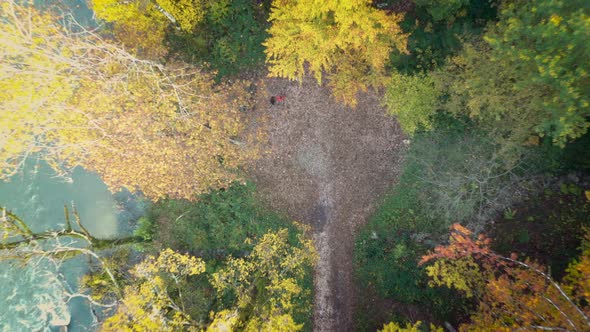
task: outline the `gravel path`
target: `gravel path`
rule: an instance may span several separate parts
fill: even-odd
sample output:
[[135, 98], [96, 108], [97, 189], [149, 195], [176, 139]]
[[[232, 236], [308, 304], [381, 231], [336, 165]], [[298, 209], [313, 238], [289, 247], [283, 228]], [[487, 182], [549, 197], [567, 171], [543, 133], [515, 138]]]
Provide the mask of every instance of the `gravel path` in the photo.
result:
[[[266, 79], [258, 83], [258, 97], [256, 109], [251, 113], [258, 126], [265, 125], [268, 130], [267, 153], [247, 170], [265, 199], [272, 208], [285, 211], [295, 220], [302, 221], [313, 226], [315, 243], [320, 258], [315, 271], [314, 331], [354, 331], [353, 315], [356, 294], [353, 276], [353, 258], [354, 236], [359, 227], [364, 224], [380, 198], [396, 181], [403, 152], [403, 135], [393, 118], [385, 116], [377, 96], [370, 94], [361, 95], [357, 109], [350, 109], [335, 102], [326, 88], [320, 87], [313, 80], [306, 80], [301, 84], [280, 79]], [[286, 104], [271, 106], [269, 102], [270, 95], [286, 94]]]

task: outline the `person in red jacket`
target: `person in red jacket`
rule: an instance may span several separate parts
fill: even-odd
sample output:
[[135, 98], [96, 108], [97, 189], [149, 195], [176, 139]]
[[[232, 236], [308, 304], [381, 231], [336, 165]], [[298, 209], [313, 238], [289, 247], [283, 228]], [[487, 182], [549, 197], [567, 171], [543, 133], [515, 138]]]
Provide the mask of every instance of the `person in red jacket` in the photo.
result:
[[270, 99], [271, 104], [273, 105], [277, 104], [278, 105], [284, 104], [285, 100], [285, 96], [283, 95], [278, 95], [276, 96], [272, 96]]

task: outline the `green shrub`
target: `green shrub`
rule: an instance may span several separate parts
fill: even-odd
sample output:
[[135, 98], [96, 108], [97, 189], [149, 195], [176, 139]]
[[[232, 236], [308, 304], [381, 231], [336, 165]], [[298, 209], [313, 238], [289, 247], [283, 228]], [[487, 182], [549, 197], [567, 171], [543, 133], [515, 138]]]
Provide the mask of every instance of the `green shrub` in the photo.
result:
[[[193, 253], [208, 256], [233, 254], [240, 255], [250, 250], [258, 237], [270, 231], [274, 231], [280, 228], [289, 228], [294, 234], [296, 229], [292, 223], [285, 218], [264, 208], [255, 197], [255, 187], [251, 184], [234, 183], [228, 189], [215, 191], [199, 196], [198, 201], [192, 202], [181, 200], [163, 200], [153, 205], [148, 215], [151, 224], [154, 228], [151, 234], [155, 234], [154, 240], [160, 247], [168, 247], [178, 250], [189, 251]], [[293, 241], [296, 236], [292, 235]]]
[[248, 0], [223, 0], [208, 2], [205, 19], [192, 33], [174, 30], [170, 30], [167, 38], [172, 50], [172, 54], [180, 55], [186, 60], [192, 62], [207, 62], [213, 70], [217, 71], [219, 78], [237, 73], [242, 70], [251, 69], [264, 63], [265, 55], [262, 43], [267, 37], [266, 30], [267, 26], [268, 6], [264, 5], [257, 6], [255, 1]]
[[[465, 305], [453, 292], [446, 289], [434, 289], [427, 286], [428, 278], [423, 268], [418, 266], [418, 261], [446, 230], [446, 223], [432, 218], [424, 212], [420, 196], [422, 189], [413, 179], [419, 171], [411, 164], [407, 164], [399, 183], [393, 193], [387, 196], [376, 212], [358, 234], [355, 243], [354, 261], [356, 274], [363, 288], [374, 290], [379, 297], [393, 299], [398, 302], [415, 304], [440, 319], [452, 319], [451, 315]], [[357, 321], [362, 322], [367, 320], [363, 316], [369, 313], [358, 313]], [[456, 299], [451, 305], [449, 299]]]
[[447, 21], [455, 19], [460, 9], [470, 2], [470, 0], [414, 0], [417, 6], [425, 9], [432, 17], [435, 22], [446, 20]]
[[[438, 319], [452, 320], [454, 314], [464, 306], [462, 299], [450, 290], [441, 288], [432, 288], [428, 286], [428, 278], [423, 268], [417, 264], [421, 256], [426, 254], [428, 246], [418, 241], [421, 235], [433, 235], [417, 228], [425, 224], [421, 216], [417, 216], [409, 210], [401, 210], [391, 209], [391, 206], [384, 205], [380, 210], [380, 214], [372, 219], [369, 223], [358, 235], [355, 245], [355, 270], [362, 287], [368, 289], [373, 289], [380, 298], [389, 298], [402, 303], [414, 304]], [[363, 317], [370, 313], [357, 313], [359, 321], [363, 321]], [[407, 220], [407, 225], [401, 225]]]
[[[422, 72], [442, 66], [448, 57], [458, 52], [462, 46], [462, 40], [481, 35], [488, 22], [496, 20], [496, 9], [493, 5], [494, 0], [471, 0], [468, 6], [464, 6], [460, 13], [452, 8], [461, 8], [454, 5], [461, 3], [465, 4], [465, 0], [454, 0], [445, 2], [454, 4], [446, 10], [441, 10], [446, 4], [434, 4], [435, 0], [421, 0], [426, 6], [419, 6], [413, 11], [406, 13], [402, 26], [403, 30], [410, 34], [408, 41], [408, 48], [412, 52], [408, 54], [391, 53], [391, 65], [397, 70], [404, 73], [411, 73]], [[436, 18], [429, 12], [435, 12]]]
[[428, 130], [432, 129], [432, 117], [436, 110], [439, 96], [434, 84], [434, 80], [428, 75], [422, 75], [418, 74], [411, 76], [398, 73], [393, 73], [390, 81], [387, 87], [387, 91], [384, 98], [389, 114], [395, 116], [398, 122], [406, 134], [413, 135], [419, 129], [424, 129]]
[[154, 225], [153, 220], [145, 217], [140, 217], [138, 220], [138, 225], [135, 231], [134, 230], [134, 235], [142, 239], [147, 242], [148, 241], [152, 241], [154, 237], [155, 226]]

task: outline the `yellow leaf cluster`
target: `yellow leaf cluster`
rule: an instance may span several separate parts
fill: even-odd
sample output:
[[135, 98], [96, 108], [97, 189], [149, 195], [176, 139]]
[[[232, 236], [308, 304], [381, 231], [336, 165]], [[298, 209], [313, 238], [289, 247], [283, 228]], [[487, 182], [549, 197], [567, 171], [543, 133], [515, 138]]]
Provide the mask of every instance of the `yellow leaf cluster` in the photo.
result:
[[442, 259], [438, 260], [432, 265], [426, 268], [428, 274], [431, 278], [428, 284], [432, 287], [441, 286], [445, 286], [449, 288], [454, 288], [463, 292], [468, 298], [472, 297], [475, 290], [482, 290], [485, 286], [485, 281], [484, 277], [480, 271], [478, 266], [470, 256], [456, 260]]
[[126, 287], [122, 304], [114, 315], [106, 320], [102, 327], [104, 331], [174, 331], [182, 330], [189, 331], [198, 331], [195, 327], [187, 326], [191, 319], [169, 295], [169, 283], [166, 283], [164, 277], [171, 277], [175, 280], [193, 275], [197, 275], [205, 271], [205, 263], [200, 259], [184, 254], [180, 254], [168, 249], [164, 249], [157, 258], [151, 256], [135, 267], [132, 273], [138, 279], [131, 285]]
[[297, 282], [305, 273], [307, 268], [315, 262], [317, 255], [311, 241], [300, 236], [301, 247], [292, 247], [288, 242], [288, 231], [284, 229], [274, 233], [268, 233], [263, 236], [247, 258], [233, 258], [228, 261], [227, 267], [213, 275], [212, 284], [220, 293], [231, 291], [237, 296], [237, 305], [233, 310], [218, 313], [212, 325], [214, 331], [221, 330], [221, 326], [231, 326], [231, 330], [241, 329], [245, 331], [298, 331], [302, 329], [302, 324], [296, 324], [292, 317], [294, 299], [302, 292]]
[[[30, 8], [17, 5], [12, 1], [5, 1], [0, 8], [0, 16], [4, 19], [0, 21], [0, 84], [0, 179], [12, 176], [22, 164], [24, 158], [45, 149], [53, 151], [60, 149], [57, 145], [67, 135], [59, 129], [66, 130], [73, 135], [79, 134], [77, 128], [83, 126], [84, 120], [83, 116], [67, 108], [67, 102], [73, 95], [76, 88], [76, 79], [69, 75], [70, 67], [66, 55], [75, 52], [73, 45], [68, 45], [58, 38], [46, 38], [47, 34], [55, 35], [64, 34], [63, 28], [52, 22], [56, 19], [46, 14], [41, 14]], [[62, 145], [63, 154], [69, 153], [69, 147]], [[57, 160], [50, 158], [49, 163], [58, 164]], [[69, 124], [64, 129], [64, 121]]]
[[[405, 327], [403, 327], [394, 322], [390, 322], [390, 323], [384, 325], [383, 329], [379, 331], [382, 332], [419, 332], [424, 331], [420, 328], [423, 322], [419, 321], [413, 325], [408, 323]], [[435, 325], [431, 324], [429, 330], [429, 331], [434, 332], [441, 332], [445, 331], [442, 328], [434, 326]]]
[[157, 3], [165, 10], [173, 16], [178, 23], [181, 29], [188, 32], [192, 31], [198, 23], [200, 23], [205, 17], [205, 0], [157, 0]]
[[356, 95], [358, 91], [365, 90], [369, 87], [381, 87], [385, 81], [385, 66], [392, 51], [406, 52], [407, 35], [403, 33], [399, 26], [402, 16], [383, 12], [372, 7], [369, 0], [329, 0], [325, 1], [309, 0], [283, 1], [273, 1], [274, 6], [269, 19], [273, 23], [269, 30], [270, 36], [265, 44], [270, 75], [301, 80], [307, 68], [321, 85], [323, 72], [328, 73], [335, 98], [351, 105], [356, 105]]
[[191, 31], [205, 18], [204, 0], [157, 0], [153, 1], [133, 0], [129, 1], [113, 0], [92, 0], [92, 8], [98, 18], [114, 24], [114, 34], [126, 47], [146, 56], [153, 58], [161, 57], [167, 53], [164, 44], [164, 40], [167, 27], [173, 22], [177, 24], [179, 28], [187, 32]]
[[163, 42], [165, 37], [165, 30], [168, 25], [168, 22], [163, 14], [157, 10], [152, 1], [131, 1], [109, 0], [92, 0], [91, 4], [97, 18], [113, 23], [113, 31], [116, 38], [124, 44], [126, 48], [144, 56], [152, 58], [160, 57], [166, 54], [167, 52]]

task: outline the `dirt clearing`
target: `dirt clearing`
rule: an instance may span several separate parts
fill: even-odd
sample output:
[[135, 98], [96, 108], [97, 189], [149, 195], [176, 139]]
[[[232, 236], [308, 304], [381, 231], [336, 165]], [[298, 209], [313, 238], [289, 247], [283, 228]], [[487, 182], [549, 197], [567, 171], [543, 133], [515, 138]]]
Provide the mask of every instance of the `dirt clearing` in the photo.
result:
[[[354, 235], [378, 203], [379, 198], [395, 183], [404, 149], [403, 136], [399, 127], [393, 118], [386, 116], [377, 96], [370, 94], [360, 95], [358, 108], [353, 110], [335, 102], [326, 88], [320, 87], [314, 81], [307, 79], [301, 84], [280, 79], [265, 79], [258, 84], [258, 100], [252, 115], [256, 123], [266, 125], [270, 134], [265, 149], [269, 152], [249, 168], [248, 172], [271, 208], [286, 212], [295, 220], [304, 222], [313, 226], [315, 244], [320, 257], [315, 273], [314, 331], [350, 331], [354, 329], [353, 314], [356, 294], [353, 279], [353, 257]], [[285, 105], [270, 105], [271, 95], [286, 95]]]

